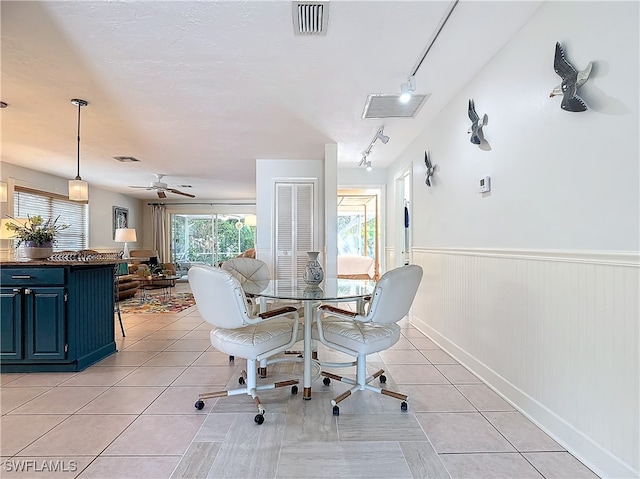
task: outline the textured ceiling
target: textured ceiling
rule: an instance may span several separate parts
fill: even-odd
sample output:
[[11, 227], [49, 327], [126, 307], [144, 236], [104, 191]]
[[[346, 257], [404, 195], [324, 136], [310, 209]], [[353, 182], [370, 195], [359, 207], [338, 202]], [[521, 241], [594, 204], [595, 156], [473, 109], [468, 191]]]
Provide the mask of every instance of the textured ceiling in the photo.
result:
[[[127, 187], [150, 184], [160, 172], [171, 188], [187, 183], [199, 199], [249, 199], [255, 197], [255, 159], [322, 159], [326, 143], [337, 143], [339, 167], [355, 167], [380, 125], [391, 139], [387, 144], [376, 143], [371, 156], [374, 167], [385, 167], [397, 157], [459, 89], [470, 80], [538, 8], [541, 2], [460, 2], [416, 75], [417, 92], [431, 95], [415, 119], [361, 119], [368, 94], [398, 93], [401, 84], [415, 69], [451, 2], [427, 1], [330, 1], [327, 36], [294, 36], [291, 1], [162, 2], [148, 1], [118, 2], [15, 2], [3, 0], [1, 4], [2, 100], [10, 105], [2, 111], [2, 161], [70, 178], [75, 177], [77, 110], [69, 101], [75, 97], [90, 102], [82, 111], [81, 146], [81, 176], [91, 184], [141, 198], [155, 198], [154, 193]], [[141, 163], [118, 163], [113, 156], [135, 156]], [[169, 199], [182, 199], [169, 193]]]

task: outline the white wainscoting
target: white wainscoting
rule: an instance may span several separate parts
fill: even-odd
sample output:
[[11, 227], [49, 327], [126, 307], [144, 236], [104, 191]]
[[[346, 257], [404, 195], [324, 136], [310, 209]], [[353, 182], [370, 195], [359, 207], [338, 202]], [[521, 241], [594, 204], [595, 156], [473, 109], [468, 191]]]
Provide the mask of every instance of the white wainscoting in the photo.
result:
[[638, 477], [639, 464], [640, 382], [639, 320], [640, 260], [638, 253], [573, 252], [496, 250], [425, 249], [415, 248], [412, 261], [424, 267], [424, 276], [412, 310], [412, 323], [478, 376], [602, 477]]

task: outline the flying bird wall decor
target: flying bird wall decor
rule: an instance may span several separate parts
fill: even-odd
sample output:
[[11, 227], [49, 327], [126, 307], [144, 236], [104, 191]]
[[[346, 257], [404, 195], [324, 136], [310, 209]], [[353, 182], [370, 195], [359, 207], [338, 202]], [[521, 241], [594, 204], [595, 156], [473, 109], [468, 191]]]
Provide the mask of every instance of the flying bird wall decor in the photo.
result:
[[430, 187], [432, 186], [431, 178], [435, 172], [437, 165], [432, 165], [428, 152], [425, 150], [424, 162], [426, 167], [425, 180], [426, 185]]
[[576, 70], [566, 59], [563, 48], [558, 41], [555, 48], [554, 70], [562, 79], [561, 83], [552, 90], [550, 97], [562, 95], [561, 108], [566, 111], [579, 112], [587, 110], [587, 106], [583, 100], [577, 94], [577, 90], [588, 80], [592, 67], [592, 62], [589, 62], [587, 66], [581, 71]]
[[468, 112], [469, 119], [471, 120], [472, 124], [468, 131], [471, 135], [470, 142], [477, 145], [481, 144], [483, 139], [483, 135], [482, 128], [488, 124], [488, 118], [487, 114], [484, 114], [481, 123], [480, 118], [475, 109], [474, 99], [469, 99]]

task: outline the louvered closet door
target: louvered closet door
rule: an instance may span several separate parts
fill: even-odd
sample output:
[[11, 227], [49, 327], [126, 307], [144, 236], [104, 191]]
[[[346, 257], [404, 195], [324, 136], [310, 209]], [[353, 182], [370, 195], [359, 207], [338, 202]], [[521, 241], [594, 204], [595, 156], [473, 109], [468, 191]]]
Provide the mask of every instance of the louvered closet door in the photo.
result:
[[308, 258], [307, 251], [313, 251], [313, 183], [276, 183], [276, 200], [275, 204], [276, 212], [275, 251], [276, 249], [274, 270], [277, 279], [286, 279], [302, 277]]

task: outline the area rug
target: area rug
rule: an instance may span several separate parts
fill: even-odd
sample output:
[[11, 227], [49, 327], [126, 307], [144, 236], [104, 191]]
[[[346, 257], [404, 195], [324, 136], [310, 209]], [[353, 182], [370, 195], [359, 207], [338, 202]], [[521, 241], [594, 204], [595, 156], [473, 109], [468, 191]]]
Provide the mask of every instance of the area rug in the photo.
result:
[[170, 298], [165, 299], [164, 295], [156, 295], [147, 297], [142, 303], [139, 297], [130, 298], [119, 302], [121, 314], [146, 314], [169, 313], [177, 313], [195, 304], [195, 301], [192, 293], [173, 293]]

